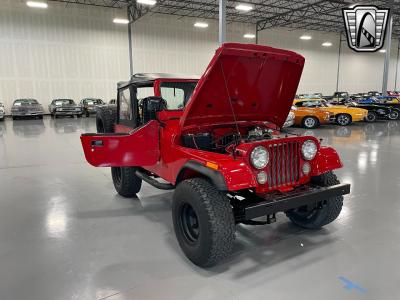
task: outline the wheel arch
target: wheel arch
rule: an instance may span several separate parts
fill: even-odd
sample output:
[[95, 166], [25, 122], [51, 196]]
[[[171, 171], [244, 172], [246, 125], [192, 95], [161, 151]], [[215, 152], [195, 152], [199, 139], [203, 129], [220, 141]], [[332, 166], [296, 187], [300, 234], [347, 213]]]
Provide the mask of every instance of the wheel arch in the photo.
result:
[[207, 179], [215, 186], [217, 190], [222, 191], [228, 191], [227, 186], [223, 175], [219, 171], [213, 170], [204, 166], [200, 163], [196, 161], [191, 160], [186, 162], [181, 169], [178, 174], [174, 185], [178, 185], [182, 181], [190, 178], [201, 177]]

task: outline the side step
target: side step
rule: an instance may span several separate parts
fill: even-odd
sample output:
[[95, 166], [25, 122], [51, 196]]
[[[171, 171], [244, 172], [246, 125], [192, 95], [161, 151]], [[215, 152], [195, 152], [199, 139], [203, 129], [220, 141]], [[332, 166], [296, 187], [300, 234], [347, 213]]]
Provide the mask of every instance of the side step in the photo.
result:
[[175, 186], [171, 184], [167, 183], [163, 183], [159, 182], [142, 171], [140, 170], [136, 170], [135, 174], [144, 181], [153, 186], [159, 189], [166, 190], [170, 190], [175, 189]]

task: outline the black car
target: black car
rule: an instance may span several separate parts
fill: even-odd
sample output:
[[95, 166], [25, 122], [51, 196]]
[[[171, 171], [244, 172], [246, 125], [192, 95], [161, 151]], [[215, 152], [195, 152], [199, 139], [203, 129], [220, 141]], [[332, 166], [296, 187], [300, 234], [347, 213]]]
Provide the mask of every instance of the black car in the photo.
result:
[[338, 105], [345, 105], [351, 107], [356, 107], [368, 110], [368, 114], [364, 121], [370, 122], [374, 122], [379, 119], [388, 119], [393, 120], [397, 119], [398, 112], [390, 106], [383, 105], [377, 102], [375, 103], [364, 103], [361, 101], [365, 98], [357, 94], [352, 94], [347, 101], [343, 99], [337, 102], [331, 102], [331, 104]]
[[103, 101], [103, 100], [96, 98], [85, 98], [80, 101], [80, 105], [82, 108], [84, 114], [88, 117], [91, 115], [89, 114], [95, 114], [97, 111], [98, 108], [106, 104]]
[[57, 118], [57, 116], [74, 116], [81, 117], [83, 113], [82, 107], [77, 105], [72, 99], [54, 99], [49, 106], [49, 111], [52, 117]]

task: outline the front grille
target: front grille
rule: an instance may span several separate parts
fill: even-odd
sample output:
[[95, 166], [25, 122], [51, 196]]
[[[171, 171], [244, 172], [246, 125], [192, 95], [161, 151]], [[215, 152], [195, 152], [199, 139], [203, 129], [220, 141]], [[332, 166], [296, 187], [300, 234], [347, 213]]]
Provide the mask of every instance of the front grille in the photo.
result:
[[300, 147], [299, 142], [291, 142], [270, 144], [268, 148], [270, 155], [270, 161], [269, 165], [267, 169], [268, 182], [270, 188], [275, 188], [287, 185], [291, 185], [296, 183], [299, 179], [300, 175]]

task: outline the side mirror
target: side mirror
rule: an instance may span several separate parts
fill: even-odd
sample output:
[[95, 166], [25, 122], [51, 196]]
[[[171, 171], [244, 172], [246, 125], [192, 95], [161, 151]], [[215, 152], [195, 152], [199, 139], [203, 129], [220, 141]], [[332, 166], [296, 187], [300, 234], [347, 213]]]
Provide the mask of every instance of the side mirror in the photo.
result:
[[156, 113], [167, 109], [167, 104], [166, 100], [160, 97], [151, 96], [146, 98], [142, 99], [142, 115], [143, 125], [151, 120], [156, 120], [157, 118]]

